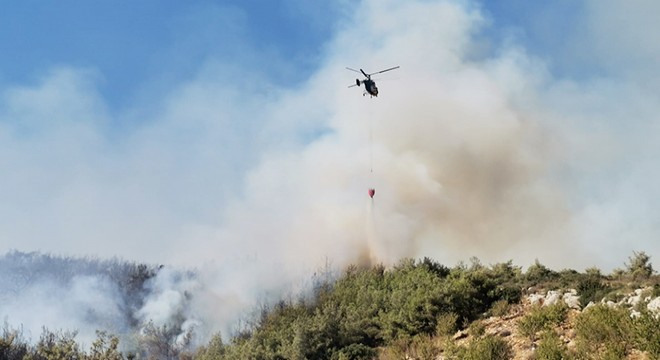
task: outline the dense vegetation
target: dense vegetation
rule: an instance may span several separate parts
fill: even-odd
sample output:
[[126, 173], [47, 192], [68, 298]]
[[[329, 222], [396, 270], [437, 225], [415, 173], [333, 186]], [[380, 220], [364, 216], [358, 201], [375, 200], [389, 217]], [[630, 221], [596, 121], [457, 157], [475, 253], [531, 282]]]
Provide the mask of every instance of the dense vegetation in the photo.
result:
[[[199, 350], [197, 356], [202, 359], [398, 359], [407, 357], [414, 359], [434, 359], [442, 352], [447, 359], [507, 359], [512, 357], [512, 348], [502, 337], [486, 334], [479, 319], [491, 315], [500, 316], [506, 314], [509, 305], [519, 303], [526, 290], [577, 288], [584, 304], [619, 291], [645, 285], [654, 285], [656, 295], [660, 295], [660, 290], [647, 254], [635, 252], [625, 270], [616, 270], [612, 276], [604, 276], [596, 269], [589, 269], [583, 273], [572, 270], [552, 271], [537, 261], [524, 272], [510, 262], [484, 266], [475, 258], [469, 266], [464, 264], [448, 268], [427, 258], [418, 262], [407, 258], [391, 269], [376, 266], [365, 268], [350, 267], [335, 283], [320, 283], [312, 298], [280, 303], [265, 311], [253, 327], [238, 334], [225, 345], [219, 335], [206, 347]], [[645, 311], [635, 319], [622, 315], [627, 309], [614, 310], [604, 306], [596, 306], [578, 316], [576, 328], [579, 347], [570, 351], [558, 338], [555, 328], [566, 322], [568, 309], [564, 304], [535, 308], [518, 322], [518, 331], [539, 345], [538, 359], [601, 359], [611, 355], [624, 356], [634, 347], [658, 358], [660, 339], [660, 320]], [[449, 337], [460, 329], [467, 329], [473, 340], [460, 346]]]
[[[598, 269], [588, 269], [582, 273], [572, 270], [552, 271], [537, 261], [525, 271], [509, 262], [485, 266], [476, 259], [450, 268], [427, 258], [422, 260], [404, 259], [391, 269], [378, 265], [367, 267], [351, 266], [335, 279], [320, 275], [311, 294], [262, 307], [257, 316], [228, 338], [216, 334], [209, 343], [193, 352], [176, 351], [167, 341], [168, 337], [155, 328], [138, 344], [141, 351], [130, 354], [119, 353], [117, 338], [102, 332], [89, 351], [83, 351], [75, 342], [72, 334], [45, 331], [37, 345], [30, 345], [20, 339], [20, 334], [6, 329], [0, 341], [0, 359], [94, 359], [153, 358], [157, 359], [196, 358], [205, 360], [220, 359], [434, 359], [440, 354], [449, 359], [507, 359], [513, 357], [513, 348], [505, 338], [485, 331], [483, 320], [490, 316], [504, 316], [530, 291], [573, 288], [578, 290], [583, 305], [642, 287], [646, 288], [649, 296], [660, 296], [660, 283], [645, 253], [634, 253], [624, 269], [616, 270], [610, 275], [602, 275]], [[632, 317], [628, 308], [595, 305], [568, 319], [569, 309], [564, 305], [533, 308], [517, 321], [517, 331], [531, 347], [534, 343], [536, 359], [623, 359], [633, 351], [644, 351], [651, 359], [660, 359], [660, 319], [646, 310], [643, 302], [635, 307], [640, 315]], [[561, 338], [558, 330], [570, 321], [575, 333], [575, 346], [569, 348]], [[460, 330], [467, 334], [467, 340], [458, 341], [454, 335]]]
[[213, 358], [220, 353], [227, 358], [290, 359], [370, 359], [376, 356], [378, 348], [395, 344], [406, 346], [417, 337], [428, 337], [436, 334], [439, 319], [448, 314], [452, 315], [453, 324], [442, 323], [444, 333], [451, 332], [472, 322], [490, 309], [492, 304], [499, 300], [515, 303], [519, 301], [521, 295], [520, 270], [508, 263], [487, 268], [475, 261], [471, 266], [460, 265], [450, 269], [427, 258], [421, 261], [406, 259], [390, 270], [379, 265], [366, 268], [351, 267], [334, 283], [320, 283], [311, 299], [300, 299], [294, 302], [281, 302], [264, 312], [253, 328], [246, 330], [234, 337], [230, 343], [225, 345], [217, 337], [208, 348], [200, 351], [200, 358]]

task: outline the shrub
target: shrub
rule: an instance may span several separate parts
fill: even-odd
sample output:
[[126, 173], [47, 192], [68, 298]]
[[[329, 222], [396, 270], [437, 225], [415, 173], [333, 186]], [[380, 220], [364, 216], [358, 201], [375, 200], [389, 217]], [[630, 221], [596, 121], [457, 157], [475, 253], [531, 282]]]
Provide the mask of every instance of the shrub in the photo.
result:
[[8, 325], [5, 324], [0, 337], [0, 359], [16, 360], [23, 359], [28, 353], [30, 349], [27, 343], [23, 338], [22, 331], [10, 329]]
[[410, 359], [434, 359], [440, 354], [440, 348], [435, 343], [434, 339], [429, 335], [422, 334], [409, 338], [401, 338], [394, 340], [390, 346], [384, 349], [379, 359], [387, 360]]
[[485, 337], [473, 340], [461, 354], [460, 359], [469, 360], [507, 360], [513, 358], [513, 352], [511, 346], [502, 338], [492, 335], [487, 335]]
[[656, 297], [660, 297], [660, 284], [656, 284], [658, 283], [654, 284], [652, 289], [651, 296], [655, 298]]
[[583, 277], [578, 281], [577, 288], [578, 295], [580, 296], [580, 305], [584, 308], [591, 302], [595, 303], [600, 301], [610, 290], [608, 286], [604, 284], [599, 276], [593, 275], [590, 275]]
[[383, 295], [386, 299], [384, 308], [380, 306], [372, 310], [380, 315], [382, 336], [387, 341], [403, 336], [412, 337], [419, 334], [432, 334], [436, 329], [436, 323], [438, 315], [445, 310], [442, 303], [444, 299], [442, 292], [442, 285], [445, 280], [438, 277], [435, 272], [429, 270], [425, 265], [419, 266], [413, 263], [402, 262], [394, 270], [386, 273], [385, 280], [387, 292]]
[[584, 276], [584, 275], [572, 269], [564, 269], [558, 272], [558, 283], [559, 287], [564, 288], [575, 288], [580, 278]]
[[565, 321], [568, 311], [568, 307], [564, 302], [560, 302], [554, 305], [544, 307], [545, 315], [548, 321], [551, 326], [556, 326], [560, 324]]
[[437, 320], [436, 331], [436, 336], [450, 336], [454, 334], [457, 330], [457, 325], [458, 315], [452, 312], [446, 312], [448, 313], [443, 313], [439, 316]]
[[643, 252], [636, 252], [636, 250], [630, 258], [629, 256], [629, 261], [626, 265], [626, 270], [628, 274], [632, 276], [634, 280], [647, 279], [653, 274], [653, 270], [652, 266], [650, 262], [650, 256]]
[[409, 356], [414, 359], [436, 359], [440, 352], [438, 347], [435, 344], [433, 339], [428, 335], [419, 335], [414, 337], [411, 344], [409, 352]]
[[469, 326], [468, 331], [471, 336], [476, 337], [480, 337], [484, 335], [485, 333], [485, 327], [484, 323], [480, 320], [474, 320]]
[[583, 345], [584, 350], [592, 354], [596, 354], [602, 358], [606, 356], [625, 356], [632, 341], [632, 321], [626, 309], [599, 304], [585, 310], [577, 317], [575, 327], [577, 340]]
[[637, 344], [640, 350], [648, 352], [652, 359], [660, 359], [660, 318], [651, 313], [648, 309], [642, 309], [640, 316], [632, 320], [634, 329], [633, 330], [636, 344]]
[[367, 360], [374, 359], [377, 355], [377, 351], [370, 347], [363, 344], [352, 344], [340, 350], [337, 354], [332, 356], [333, 360], [335, 358], [338, 360]]
[[44, 328], [44, 329], [39, 341], [36, 346], [36, 358], [78, 360], [83, 359], [84, 354], [75, 340], [76, 332], [52, 332]]
[[527, 270], [525, 274], [525, 278], [531, 285], [535, 285], [541, 283], [550, 282], [555, 280], [558, 278], [558, 274], [540, 263], [538, 259], [536, 259], [534, 264], [530, 266]]
[[507, 300], [509, 304], [519, 303], [522, 294], [523, 284], [524, 281], [521, 268], [513, 265], [511, 259], [510, 261], [493, 265], [486, 272], [497, 285], [497, 287], [494, 292], [495, 298], [494, 300]]
[[438, 299], [440, 300], [439, 307], [445, 311], [450, 311], [456, 313], [459, 318], [459, 323], [467, 323], [480, 317], [484, 312], [488, 311], [494, 301], [501, 299], [501, 295], [498, 291], [498, 283], [490, 275], [487, 269], [480, 268], [477, 270], [467, 270], [461, 267], [455, 267], [448, 277], [442, 282]]
[[533, 341], [536, 339], [536, 334], [542, 330], [546, 327], [545, 318], [541, 315], [539, 311], [533, 311], [526, 315], [518, 321], [518, 329], [522, 335], [528, 338]]
[[422, 261], [420, 265], [422, 267], [428, 271], [433, 273], [440, 278], [444, 278], [449, 275], [451, 269], [427, 257], [425, 257]]
[[508, 301], [506, 300], [497, 300], [499, 301], [494, 302], [490, 310], [490, 315], [500, 317], [504, 316], [508, 313], [510, 306]]
[[380, 359], [386, 360], [405, 359], [408, 355], [408, 351], [410, 340], [408, 339], [400, 338], [394, 340], [390, 342], [389, 346], [383, 349], [380, 355]]
[[554, 326], [558, 325], [565, 320], [568, 309], [563, 302], [554, 305], [542, 307], [543, 306], [535, 306], [529, 313], [519, 320], [518, 325], [518, 329], [522, 335], [527, 337], [532, 341], [536, 340], [536, 335], [540, 330], [549, 329]]
[[92, 344], [89, 355], [87, 356], [87, 360], [122, 360], [123, 358], [122, 354], [118, 351], [119, 341], [118, 337], [109, 334], [104, 331], [96, 331], [97, 338]]
[[225, 355], [225, 345], [222, 340], [221, 334], [218, 333], [212, 337], [208, 345], [202, 347], [198, 349], [194, 359], [205, 360], [214, 360], [223, 358], [223, 355]]
[[182, 329], [176, 326], [166, 326], [168, 325], [157, 326], [150, 320], [145, 326], [139, 336], [138, 341], [139, 346], [144, 357], [163, 358], [173, 358], [181, 355], [187, 350], [191, 343], [192, 337], [192, 330], [187, 331], [181, 337]]
[[599, 268], [595, 267], [585, 268], [585, 275], [600, 278], [602, 275], [601, 271]]
[[566, 348], [559, 337], [557, 333], [553, 330], [546, 330], [541, 334], [540, 341], [535, 353], [535, 358], [539, 360], [561, 360], [566, 358]]

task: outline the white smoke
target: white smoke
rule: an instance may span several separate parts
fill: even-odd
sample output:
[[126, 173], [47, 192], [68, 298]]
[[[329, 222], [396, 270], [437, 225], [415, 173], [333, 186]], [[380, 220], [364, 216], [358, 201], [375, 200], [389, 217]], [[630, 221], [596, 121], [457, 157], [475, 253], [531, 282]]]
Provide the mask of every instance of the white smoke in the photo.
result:
[[26, 287], [0, 303], [1, 314], [5, 323], [21, 328], [27, 338], [37, 340], [41, 334], [44, 327], [54, 330], [65, 329], [78, 331], [79, 335], [77, 339], [88, 346], [95, 340], [95, 331], [100, 328], [113, 330], [118, 333], [124, 330], [123, 318], [116, 301], [118, 295], [115, 286], [102, 277], [82, 276], [77, 276], [71, 279], [71, 283], [67, 285], [55, 284], [51, 282], [38, 282], [30, 284]]

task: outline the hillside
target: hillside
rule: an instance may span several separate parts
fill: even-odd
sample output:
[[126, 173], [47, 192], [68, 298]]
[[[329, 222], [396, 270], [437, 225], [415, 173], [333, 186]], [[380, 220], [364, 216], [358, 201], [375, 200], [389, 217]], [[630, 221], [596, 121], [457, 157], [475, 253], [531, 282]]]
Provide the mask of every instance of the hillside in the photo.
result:
[[[74, 328], [44, 329], [38, 340], [26, 340], [20, 328], [14, 330], [6, 323], [0, 338], [0, 359], [7, 359], [215, 359], [575, 359], [660, 359], [660, 278], [655, 272], [647, 255], [642, 252], [633, 254], [623, 268], [606, 275], [594, 268], [581, 272], [570, 270], [554, 271], [537, 262], [524, 271], [510, 261], [487, 266], [474, 259], [450, 268], [427, 258], [421, 260], [405, 259], [390, 268], [379, 265], [361, 267], [352, 266], [337, 275], [328, 269], [314, 274], [312, 288], [309, 292], [263, 305], [250, 315], [244, 314], [236, 330], [227, 334], [215, 334], [209, 342], [197, 343], [192, 339], [209, 338], [211, 334], [198, 334], [204, 328], [184, 327], [188, 321], [183, 310], [173, 314], [175, 322], [157, 323], [145, 316], [133, 316], [133, 325], [124, 332], [100, 331], [93, 341], [81, 343]], [[83, 273], [86, 279], [111, 279], [122, 292], [117, 304], [129, 304], [125, 299], [136, 299], [131, 303], [146, 307], [159, 293], [151, 282], [166, 273], [161, 267], [150, 268], [130, 263], [67, 259], [31, 254], [10, 254], [0, 263], [6, 275], [38, 278], [39, 271], [63, 283], [69, 283]], [[189, 291], [181, 304], [191, 303], [198, 294]], [[131, 282], [132, 288], [124, 287], [125, 279], [135, 279], [138, 274], [141, 283]], [[23, 280], [26, 288], [42, 281]], [[15, 294], [21, 294], [21, 287], [13, 287]], [[91, 308], [81, 311], [89, 317]], [[141, 309], [131, 314], [145, 314]]]
[[660, 279], [655, 275], [648, 256], [642, 252], [633, 254], [624, 268], [605, 276], [593, 268], [581, 273], [574, 270], [553, 271], [537, 262], [525, 271], [509, 262], [486, 267], [473, 258], [470, 265], [461, 264], [451, 269], [427, 259], [421, 261], [405, 260], [391, 269], [375, 266], [368, 268], [350, 268], [334, 283], [321, 283], [312, 299], [300, 299], [295, 302], [284, 302], [264, 311], [254, 325], [239, 333], [226, 345], [218, 336], [205, 348], [198, 351], [197, 357], [204, 359], [474, 359], [660, 359]]

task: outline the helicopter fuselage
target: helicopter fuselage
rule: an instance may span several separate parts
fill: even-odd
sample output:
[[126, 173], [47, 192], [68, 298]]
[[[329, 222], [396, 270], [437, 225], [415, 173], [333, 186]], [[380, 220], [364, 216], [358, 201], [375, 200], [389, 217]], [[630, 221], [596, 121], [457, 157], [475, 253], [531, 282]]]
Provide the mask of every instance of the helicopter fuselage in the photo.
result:
[[374, 81], [370, 79], [366, 79], [361, 82], [364, 84], [366, 93], [371, 94], [369, 95], [377, 97], [378, 93], [378, 89]]

